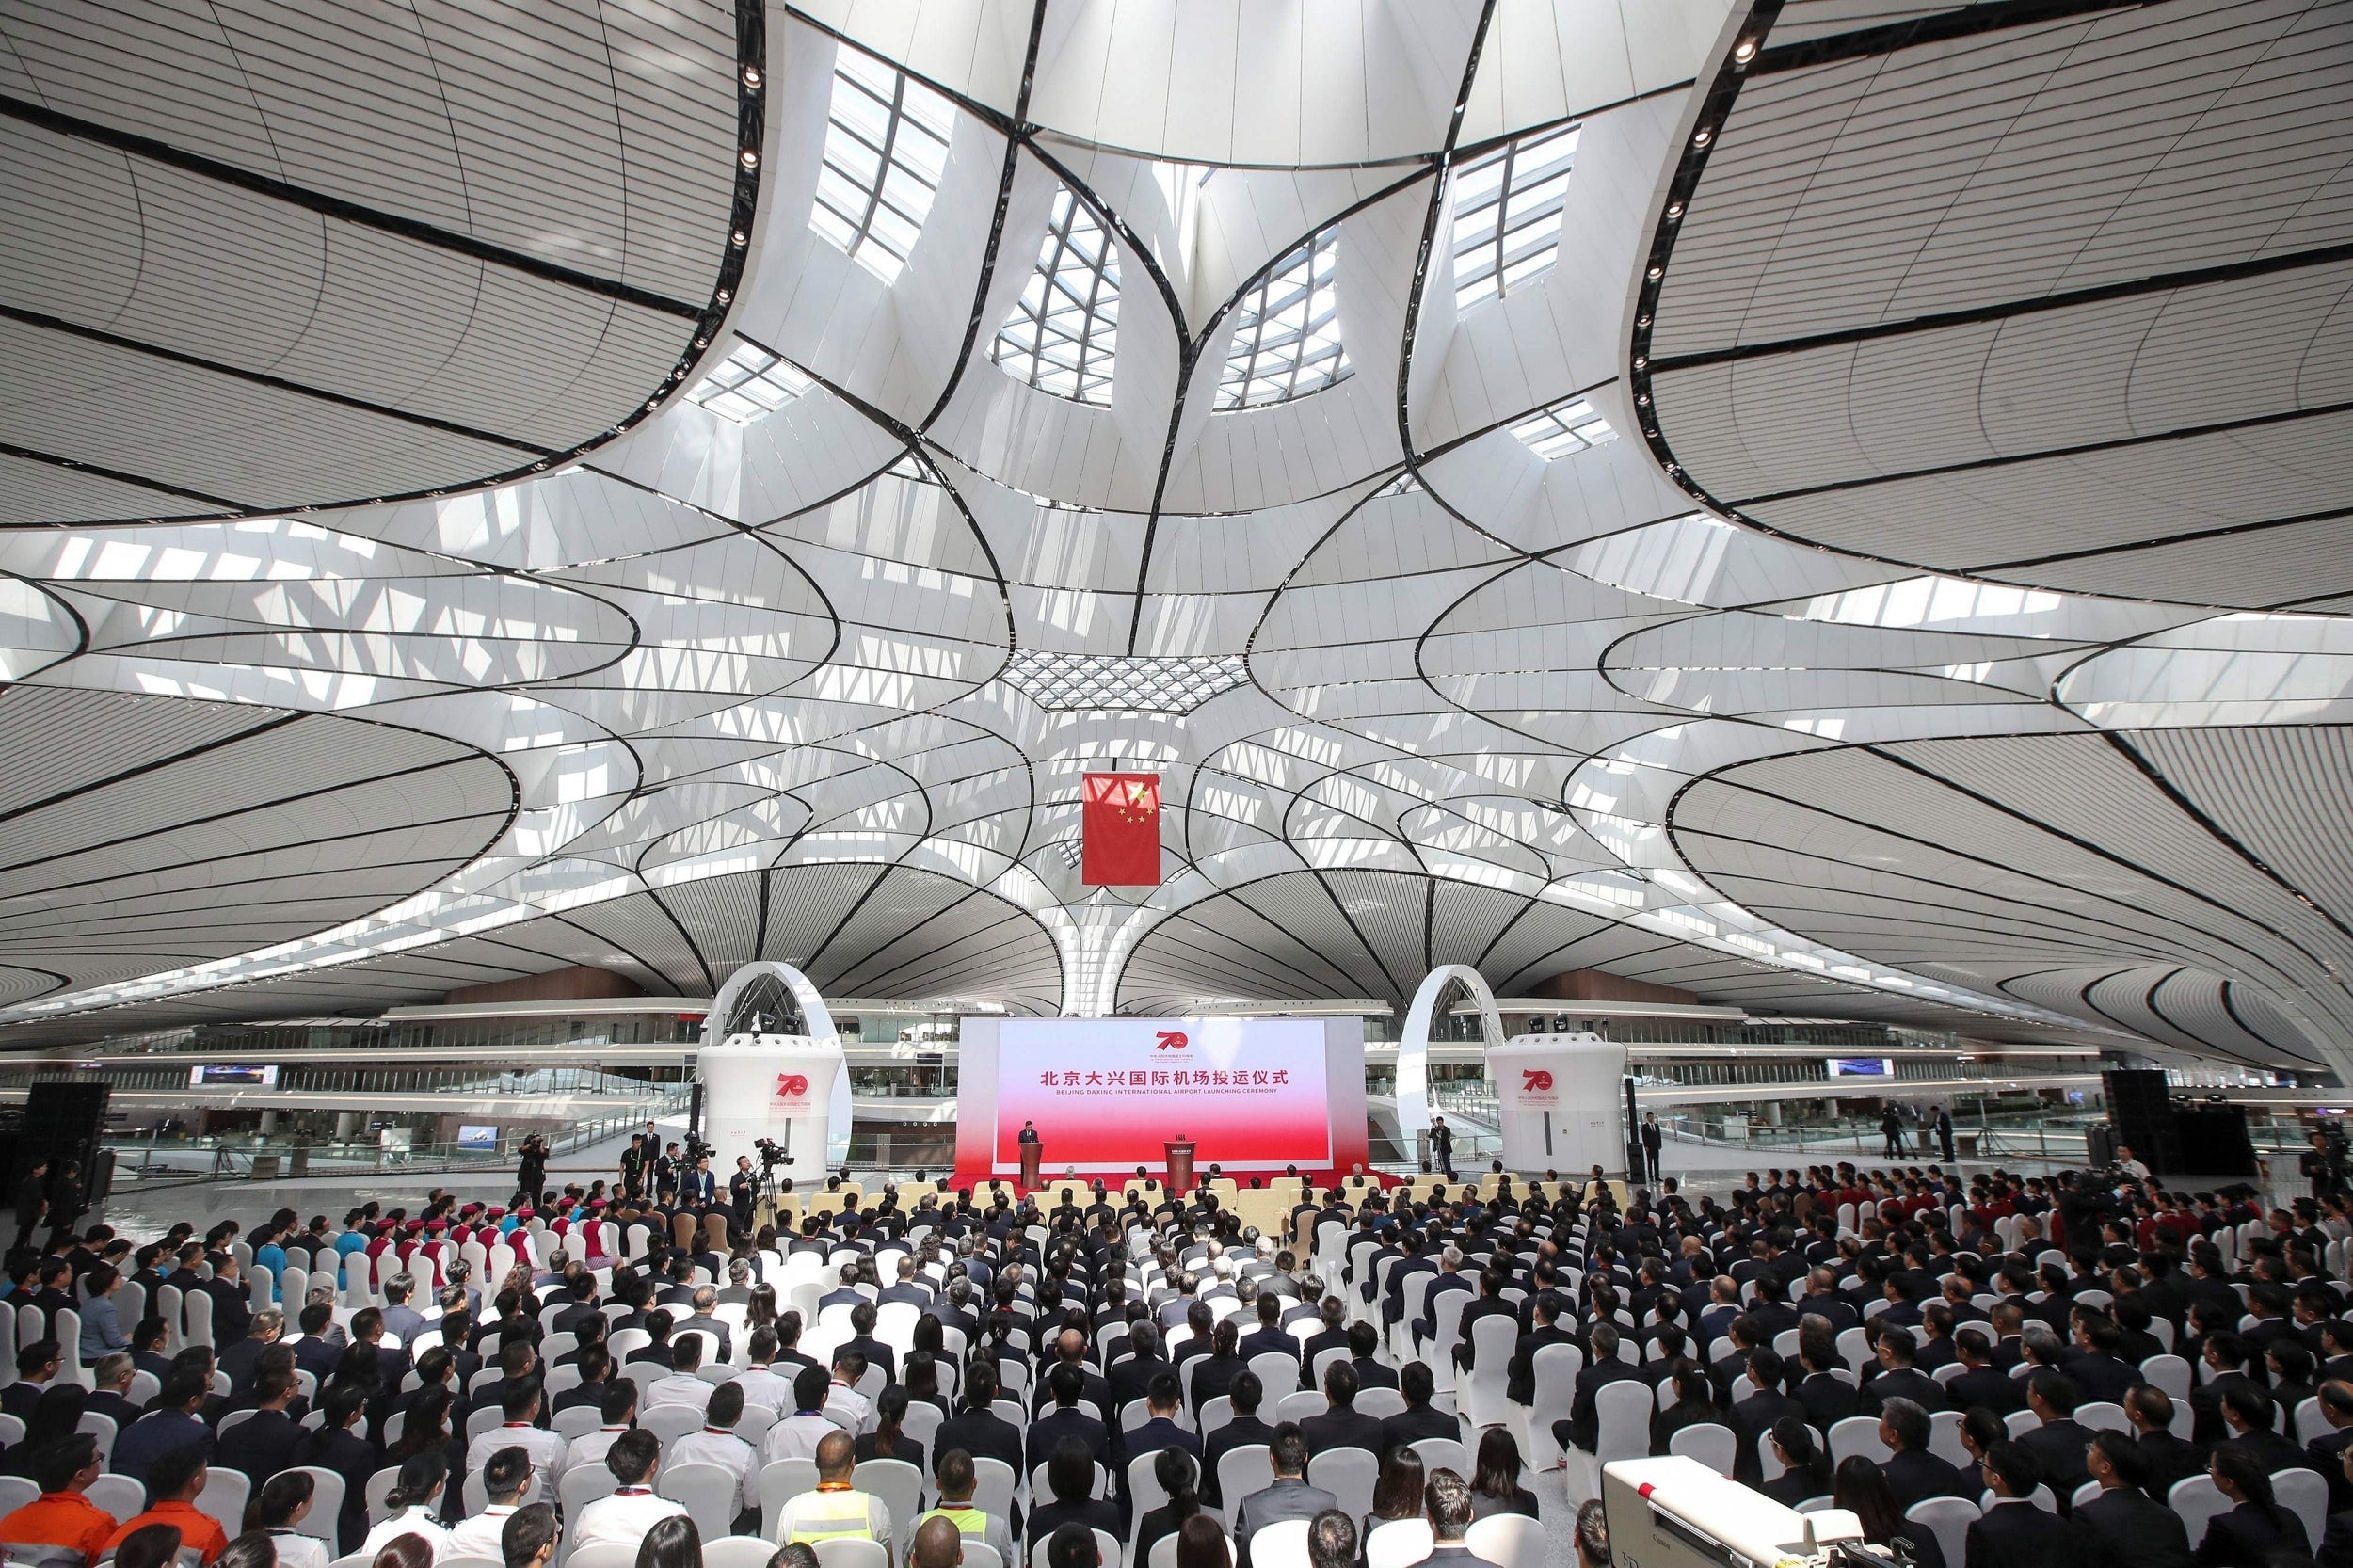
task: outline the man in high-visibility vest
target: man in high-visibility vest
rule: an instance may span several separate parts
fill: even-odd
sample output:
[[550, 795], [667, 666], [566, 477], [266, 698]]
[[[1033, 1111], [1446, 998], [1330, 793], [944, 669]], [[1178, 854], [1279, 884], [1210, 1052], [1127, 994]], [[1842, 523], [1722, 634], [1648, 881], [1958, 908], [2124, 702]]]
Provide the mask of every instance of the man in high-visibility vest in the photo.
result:
[[819, 1441], [815, 1456], [818, 1472], [816, 1490], [793, 1497], [783, 1510], [778, 1535], [783, 1542], [814, 1544], [824, 1540], [846, 1537], [872, 1539], [888, 1550], [892, 1546], [888, 1508], [882, 1498], [855, 1489], [852, 1484], [856, 1449], [852, 1436], [837, 1431]]
[[939, 1455], [935, 1465], [939, 1499], [937, 1506], [921, 1516], [917, 1527], [932, 1519], [944, 1519], [954, 1527], [962, 1540], [982, 1542], [996, 1550], [1003, 1561], [1013, 1563], [1008, 1520], [980, 1509], [973, 1500], [976, 1485], [976, 1468], [971, 1454], [961, 1448], [950, 1448]]

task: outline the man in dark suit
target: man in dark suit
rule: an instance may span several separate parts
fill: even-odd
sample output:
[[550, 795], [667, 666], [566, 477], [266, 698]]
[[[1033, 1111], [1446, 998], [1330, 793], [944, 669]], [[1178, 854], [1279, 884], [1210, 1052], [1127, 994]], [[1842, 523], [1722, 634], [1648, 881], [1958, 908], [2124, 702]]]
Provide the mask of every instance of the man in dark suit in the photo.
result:
[[2032, 1454], [2017, 1442], [1997, 1442], [1986, 1453], [1982, 1477], [1994, 1498], [1981, 1518], [1967, 1526], [1964, 1568], [2056, 1568], [2066, 1560], [2061, 1546], [2062, 1531], [2052, 1528], [2052, 1518], [2027, 1499], [2042, 1480]]
[[1516, 1320], [1516, 1312], [1513, 1304], [1502, 1299], [1501, 1292], [1512, 1285], [1513, 1274], [1507, 1266], [1497, 1266], [1483, 1272], [1479, 1277], [1477, 1300], [1464, 1309], [1459, 1320], [1459, 1340], [1453, 1352], [1456, 1367], [1465, 1371], [1475, 1369], [1474, 1325], [1484, 1318], [1498, 1317]]
[[2089, 1400], [2121, 1403], [2125, 1392], [2142, 1380], [2137, 1368], [2125, 1362], [2116, 1353], [2121, 1336], [2114, 1321], [2104, 1314], [2087, 1314], [2077, 1320], [2073, 1340], [2080, 1353], [2066, 1364], [2065, 1370]]
[[2069, 1533], [2071, 1558], [2087, 1568], [2192, 1568], [2196, 1559], [2182, 1517], [2146, 1493], [2153, 1478], [2147, 1461], [2133, 1439], [2122, 1433], [2104, 1431], [2095, 1436], [2086, 1455], [2089, 1474], [2102, 1487], [2099, 1496], [2074, 1509]]
[[1401, 1370], [1399, 1386], [1407, 1405], [1404, 1410], [1382, 1420], [1376, 1453], [1385, 1453], [1388, 1448], [1430, 1437], [1459, 1438], [1461, 1430], [1456, 1416], [1433, 1408], [1434, 1378], [1427, 1363], [1413, 1362]]
[[103, 1415], [113, 1420], [119, 1432], [139, 1417], [143, 1407], [132, 1403], [128, 1397], [129, 1384], [138, 1369], [129, 1353], [117, 1352], [101, 1358], [92, 1371], [96, 1387], [84, 1407], [86, 1413]]
[[2163, 1390], [2145, 1384], [2129, 1391], [2123, 1406], [2136, 1435], [2136, 1445], [2150, 1471], [2149, 1489], [2153, 1496], [2163, 1499], [2177, 1481], [2205, 1472], [2206, 1463], [2203, 1447], [2175, 1435], [2169, 1429], [2176, 1404]]
[[1782, 1357], [1769, 1346], [1751, 1351], [1744, 1375], [1756, 1391], [1730, 1406], [1730, 1424], [1737, 1439], [1734, 1479], [1753, 1488], [1763, 1484], [1757, 1439], [1785, 1415], [1804, 1418], [1805, 1407], [1780, 1390], [1786, 1372]]
[[1948, 1407], [1945, 1387], [1913, 1366], [1914, 1348], [1909, 1330], [1881, 1333], [1878, 1345], [1878, 1360], [1881, 1370], [1862, 1385], [1861, 1413], [1877, 1414], [1890, 1399], [1906, 1399], [1932, 1413]]
[[1812, 1329], [1801, 1329], [1799, 1343], [1799, 1365], [1802, 1375], [1792, 1393], [1809, 1423], [1824, 1432], [1836, 1421], [1860, 1414], [1860, 1392], [1855, 1384], [1833, 1372], [1848, 1370], [1830, 1335]]
[[1235, 1377], [1227, 1395], [1235, 1413], [1232, 1419], [1209, 1432], [1202, 1452], [1200, 1488], [1202, 1500], [1213, 1506], [1225, 1506], [1218, 1490], [1218, 1466], [1225, 1454], [1239, 1448], [1272, 1444], [1275, 1430], [1257, 1417], [1263, 1390], [1259, 1378], [1245, 1369]]
[[552, 1323], [552, 1332], [579, 1334], [583, 1322], [589, 1317], [602, 1315], [598, 1301], [594, 1275], [584, 1272], [567, 1282], [566, 1292], [571, 1304], [556, 1314]]
[[1531, 1406], [1534, 1399], [1534, 1363], [1537, 1352], [1555, 1345], [1575, 1345], [1575, 1336], [1558, 1326], [1560, 1317], [1568, 1308], [1567, 1299], [1556, 1290], [1539, 1291], [1533, 1303], [1534, 1329], [1520, 1336], [1507, 1369], [1506, 1400], [1523, 1406]]
[[2227, 1446], [2251, 1452], [2266, 1474], [2276, 1475], [2284, 1469], [2313, 1468], [2313, 1461], [2303, 1448], [2275, 1430], [2275, 1406], [2267, 1391], [2250, 1383], [2241, 1383], [2226, 1392], [2221, 1413], [2228, 1432]]
[[2062, 1513], [2068, 1511], [2073, 1491], [2087, 1480], [2086, 1456], [2092, 1432], [2072, 1418], [2079, 1400], [2079, 1390], [2065, 1374], [2046, 1368], [2027, 1377], [2027, 1407], [2041, 1424], [2023, 1433], [2017, 1440], [2030, 1453], [2043, 1480], [2052, 1486]]
[[1257, 1531], [1270, 1525], [1289, 1520], [1311, 1520], [1319, 1513], [1337, 1507], [1337, 1500], [1331, 1493], [1308, 1485], [1304, 1478], [1310, 1450], [1298, 1424], [1284, 1422], [1276, 1428], [1269, 1449], [1273, 1477], [1269, 1486], [1233, 1503], [1234, 1533], [1239, 1549], [1239, 1568], [1250, 1568], [1250, 1544]]
[[280, 1364], [264, 1368], [254, 1383], [256, 1413], [216, 1436], [212, 1464], [245, 1474], [257, 1490], [280, 1471], [303, 1464], [311, 1435], [286, 1410], [297, 1392], [293, 1371]]
[[1954, 1408], [1965, 1410], [1984, 1405], [2004, 1416], [2025, 1407], [2025, 1384], [1993, 1366], [1991, 1360], [1991, 1330], [1984, 1326], [1973, 1325], [1958, 1330], [1955, 1338], [1956, 1353], [1966, 1369], [1945, 1385]]
[[242, 1399], [253, 1395], [256, 1370], [263, 1352], [282, 1338], [284, 1317], [280, 1309], [271, 1307], [254, 1313], [248, 1334], [234, 1344], [222, 1349], [216, 1358], [216, 1368], [230, 1377], [232, 1399]]
[[1000, 1389], [995, 1363], [978, 1359], [966, 1370], [966, 1403], [964, 1411], [938, 1425], [932, 1449], [935, 1455], [960, 1448], [975, 1458], [987, 1457], [1002, 1461], [1019, 1476], [1024, 1474], [1021, 1430], [995, 1414], [990, 1407]]
[[1130, 1456], [1155, 1452], [1171, 1447], [1182, 1448], [1197, 1462], [1202, 1458], [1201, 1439], [1180, 1424], [1182, 1391], [1176, 1374], [1164, 1369], [1155, 1376], [1146, 1394], [1148, 1418], [1144, 1424], [1122, 1434], [1124, 1451]]
[[223, 1350], [246, 1336], [249, 1330], [252, 1309], [248, 1288], [233, 1255], [221, 1253], [212, 1255], [214, 1276], [200, 1286], [213, 1301], [214, 1345]]
[[1114, 1363], [1106, 1375], [1107, 1413], [1122, 1412], [1136, 1399], [1147, 1398], [1151, 1383], [1163, 1372], [1173, 1373], [1173, 1366], [1161, 1352], [1160, 1330], [1148, 1321], [1140, 1320], [1130, 1327], [1128, 1341], [1131, 1353]]
[[1300, 1341], [1280, 1327], [1285, 1300], [1273, 1292], [1259, 1292], [1255, 1304], [1255, 1314], [1258, 1328], [1239, 1337], [1236, 1352], [1246, 1361], [1263, 1353], [1279, 1352], [1299, 1359], [1302, 1348]]
[[1473, 1520], [1473, 1501], [1468, 1480], [1443, 1468], [1431, 1476], [1425, 1489], [1425, 1512], [1432, 1526], [1434, 1544], [1424, 1562], [1438, 1568], [1494, 1568], [1493, 1564], [1471, 1551], [1465, 1538]]
[[[1315, 1314], [1319, 1324], [1317, 1331], [1305, 1338], [1301, 1347], [1301, 1385], [1303, 1389], [1312, 1384], [1316, 1357], [1327, 1350], [1348, 1351], [1349, 1344], [1344, 1304], [1337, 1294], [1327, 1294], [1312, 1306], [1303, 1309]], [[1286, 1319], [1292, 1318], [1302, 1309], [1295, 1308]], [[1348, 1356], [1336, 1357], [1344, 1361]]]
[[1357, 1373], [1360, 1388], [1401, 1386], [1399, 1370], [1378, 1360], [1379, 1332], [1369, 1321], [1359, 1321], [1349, 1326], [1348, 1336], [1352, 1365]]
[[1618, 1335], [1614, 1324], [1605, 1322], [1594, 1325], [1590, 1336], [1593, 1360], [1578, 1373], [1569, 1418], [1556, 1424], [1555, 1435], [1564, 1448], [1574, 1446], [1589, 1453], [1595, 1452], [1599, 1428], [1596, 1397], [1600, 1388], [1613, 1383], [1629, 1380], [1641, 1381], [1634, 1368], [1617, 1359]]
[[1340, 1448], [1361, 1448], [1377, 1455], [1383, 1451], [1384, 1423], [1380, 1418], [1359, 1413], [1353, 1406], [1359, 1386], [1353, 1368], [1345, 1361], [1337, 1361], [1326, 1370], [1322, 1387], [1328, 1402], [1325, 1414], [1306, 1418], [1300, 1424], [1311, 1456]]
[[1909, 1400], [1896, 1399], [1883, 1402], [1878, 1433], [1892, 1454], [1881, 1466], [1901, 1512], [1931, 1497], [1968, 1496], [1974, 1499], [1978, 1490], [1972, 1478], [1929, 1450], [1933, 1429], [1929, 1413]]
[[1032, 1422], [1027, 1433], [1027, 1473], [1045, 1462], [1064, 1437], [1080, 1438], [1096, 1463], [1109, 1466], [1112, 1457], [1107, 1425], [1076, 1408], [1085, 1392], [1085, 1379], [1079, 1366], [1060, 1361], [1048, 1375], [1048, 1391], [1054, 1402], [1054, 1411]]

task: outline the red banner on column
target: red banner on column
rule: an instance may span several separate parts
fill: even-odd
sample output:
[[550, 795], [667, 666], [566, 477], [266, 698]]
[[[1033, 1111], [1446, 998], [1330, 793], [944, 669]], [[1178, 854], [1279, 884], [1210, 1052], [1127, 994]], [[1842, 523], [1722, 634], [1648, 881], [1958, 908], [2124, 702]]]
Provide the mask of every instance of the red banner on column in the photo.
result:
[[1087, 774], [1082, 776], [1082, 884], [1090, 886], [1157, 886], [1160, 881], [1159, 776], [1147, 774]]

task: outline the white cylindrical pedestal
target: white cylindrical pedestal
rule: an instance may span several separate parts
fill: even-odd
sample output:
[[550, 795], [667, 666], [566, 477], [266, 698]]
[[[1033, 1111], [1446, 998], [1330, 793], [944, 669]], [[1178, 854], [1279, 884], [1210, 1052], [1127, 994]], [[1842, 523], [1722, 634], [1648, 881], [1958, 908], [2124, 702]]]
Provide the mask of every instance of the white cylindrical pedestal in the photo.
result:
[[1595, 1164], [1614, 1173], [1625, 1160], [1622, 1083], [1626, 1061], [1626, 1048], [1591, 1033], [1517, 1036], [1486, 1053], [1487, 1070], [1497, 1093], [1502, 1160], [1508, 1170], [1529, 1172], [1551, 1169], [1580, 1176]]
[[779, 1181], [790, 1176], [800, 1189], [822, 1184], [825, 1170], [827, 1134], [837, 1082], [845, 1060], [838, 1040], [779, 1035], [736, 1035], [698, 1051], [696, 1072], [703, 1088], [704, 1136], [715, 1147], [712, 1166], [722, 1194], [739, 1155], [749, 1155], [757, 1171], [762, 1162], [755, 1141], [767, 1137], [789, 1151], [790, 1160], [775, 1169]]

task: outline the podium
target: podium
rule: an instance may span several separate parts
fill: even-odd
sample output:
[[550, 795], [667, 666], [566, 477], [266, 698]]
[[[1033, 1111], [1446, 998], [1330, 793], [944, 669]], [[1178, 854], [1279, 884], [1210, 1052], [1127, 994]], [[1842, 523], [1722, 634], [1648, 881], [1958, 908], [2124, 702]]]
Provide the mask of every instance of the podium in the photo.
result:
[[1024, 1192], [1034, 1191], [1038, 1188], [1042, 1157], [1042, 1143], [1031, 1142], [1019, 1144], [1019, 1186]]
[[1177, 1139], [1166, 1141], [1164, 1146], [1166, 1164], [1166, 1189], [1173, 1196], [1190, 1192], [1193, 1187], [1193, 1165], [1196, 1144], [1191, 1140]]

